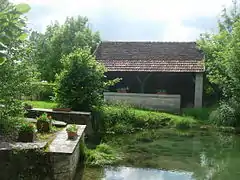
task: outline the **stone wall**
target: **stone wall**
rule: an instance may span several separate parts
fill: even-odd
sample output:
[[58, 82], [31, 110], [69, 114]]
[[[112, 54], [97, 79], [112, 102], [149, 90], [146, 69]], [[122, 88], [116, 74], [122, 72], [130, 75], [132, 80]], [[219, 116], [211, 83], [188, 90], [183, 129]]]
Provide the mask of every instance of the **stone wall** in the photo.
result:
[[16, 180], [20, 179], [43, 180], [73, 180], [76, 173], [77, 166], [80, 162], [80, 154], [82, 154], [80, 147], [80, 143], [84, 142], [84, 133], [86, 126], [84, 125], [78, 125], [78, 137], [74, 140], [68, 140], [66, 130], [66, 128], [57, 133], [55, 138], [50, 144], [49, 146], [47, 142], [21, 143], [16, 143], [0, 142], [0, 180]]
[[84, 141], [84, 130], [86, 126], [78, 126], [78, 134], [80, 134], [83, 136], [79, 136], [76, 140], [72, 141], [73, 140], [67, 140], [67, 134], [65, 130], [65, 129], [59, 132], [56, 137], [54, 141], [50, 144], [49, 148], [49, 152], [52, 153], [51, 160], [51, 161], [53, 165], [53, 169], [54, 179], [57, 180], [71, 180], [75, 177], [77, 167], [79, 163], [80, 155], [80, 143]]
[[67, 124], [71, 124], [86, 125], [86, 135], [90, 135], [93, 134], [92, 117], [90, 112], [86, 112], [72, 111], [68, 112], [58, 111], [54, 111], [51, 109], [34, 108], [29, 110], [28, 111], [26, 115], [29, 118], [36, 118], [45, 112], [46, 113], [49, 115], [51, 115], [53, 119], [60, 121], [66, 122]]
[[136, 106], [144, 108], [160, 110], [168, 112], [180, 112], [181, 98], [181, 96], [179, 95], [175, 95], [165, 94], [167, 95], [161, 94], [149, 94], [129, 93], [119, 93], [109, 92], [105, 92], [104, 94], [104, 98], [106, 102], [110, 102], [114, 103], [119, 102], [124, 102]]

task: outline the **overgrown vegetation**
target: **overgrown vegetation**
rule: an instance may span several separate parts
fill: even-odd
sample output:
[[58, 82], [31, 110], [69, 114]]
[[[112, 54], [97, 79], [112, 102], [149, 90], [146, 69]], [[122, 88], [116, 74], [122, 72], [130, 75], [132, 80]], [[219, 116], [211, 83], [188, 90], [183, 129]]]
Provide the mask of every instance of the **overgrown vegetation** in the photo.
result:
[[62, 107], [68, 107], [74, 110], [90, 111], [94, 106], [98, 106], [102, 105], [103, 101], [103, 93], [106, 88], [115, 81], [109, 81], [106, 79], [104, 74], [106, 71], [105, 67], [101, 64], [97, 62], [88, 49], [78, 49], [71, 53], [67, 56], [63, 57], [62, 62], [64, 62], [64, 69], [59, 76], [57, 80], [56, 95], [56, 100], [58, 104]]
[[50, 82], [55, 82], [56, 74], [60, 74], [64, 66], [63, 62], [60, 60], [63, 56], [73, 52], [74, 51], [79, 48], [85, 48], [87, 47], [91, 49], [90, 52], [93, 53], [98, 45], [96, 44], [100, 42], [100, 36], [98, 32], [93, 32], [89, 27], [89, 23], [87, 17], [78, 16], [76, 17], [67, 17], [63, 25], [56, 21], [50, 25], [47, 26], [45, 33], [32, 32], [30, 36], [30, 41], [33, 46], [32, 57], [32, 63], [37, 69], [40, 73], [40, 80], [44, 80]]
[[100, 166], [109, 165], [113, 165], [117, 163], [121, 160], [121, 154], [113, 149], [112, 147], [106, 144], [102, 143], [95, 148], [97, 149], [87, 149], [85, 150], [86, 154], [85, 153], [86, 159], [86, 164], [89, 166]]
[[30, 7], [25, 4], [14, 5], [5, 0], [1, 0], [0, 3], [0, 44], [0, 58], [5, 61], [0, 67], [0, 129], [0, 133], [5, 133], [15, 132], [19, 119], [19, 117], [23, 116], [23, 111], [22, 104], [20, 100], [21, 96], [24, 96], [28, 91], [30, 86], [30, 82], [32, 77], [31, 71], [27, 65], [27, 61], [29, 53], [29, 49], [27, 49], [26, 33], [26, 21], [23, 14], [29, 11]]
[[41, 108], [50, 109], [58, 107], [56, 106], [58, 105], [54, 102], [50, 101], [23, 101], [26, 103], [30, 105], [32, 105], [32, 107], [37, 108]]
[[102, 128], [106, 133], [123, 134], [133, 133], [133, 132], [146, 129], [153, 129], [160, 128], [168, 126], [169, 127], [173, 127], [181, 129], [187, 129], [196, 126], [199, 122], [191, 117], [184, 117], [176, 115], [169, 114], [167, 113], [157, 112], [146, 110], [142, 110], [138, 109], [125, 105], [105, 105], [99, 110], [100, 112], [98, 119], [102, 124]]
[[213, 107], [209, 107], [195, 108], [186, 108], [182, 109], [182, 114], [183, 116], [187, 116], [190, 117], [188, 116], [195, 118], [197, 120], [201, 120], [207, 122], [209, 119], [209, 117], [212, 111], [216, 109], [216, 108], [214, 105]]
[[228, 125], [235, 126], [239, 126], [240, 124], [239, 108], [240, 100], [240, 54], [239, 50], [240, 36], [240, 20], [239, 1], [235, 0], [233, 2], [233, 7], [230, 9], [224, 9], [218, 25], [218, 32], [214, 34], [204, 34], [198, 42], [199, 46], [203, 51], [205, 55], [205, 61], [207, 77], [209, 81], [218, 93], [222, 94], [223, 98], [219, 108], [211, 114], [211, 120], [214, 124], [228, 126]]

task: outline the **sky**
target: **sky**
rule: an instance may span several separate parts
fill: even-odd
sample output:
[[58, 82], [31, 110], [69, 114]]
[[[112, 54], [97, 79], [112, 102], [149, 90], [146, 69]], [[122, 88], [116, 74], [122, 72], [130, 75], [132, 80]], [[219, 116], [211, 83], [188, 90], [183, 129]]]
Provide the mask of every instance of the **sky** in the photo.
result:
[[75, 16], [79, 15], [88, 17], [92, 30], [100, 32], [101, 38], [102, 40], [115, 41], [195, 41], [201, 33], [215, 31], [217, 26], [217, 20], [224, 6], [229, 7], [231, 4], [232, 0], [12, 0], [12, 2], [17, 3], [23, 2], [27, 3], [31, 6], [31, 10], [27, 15], [29, 22], [29, 27], [40, 32], [44, 32], [47, 25], [56, 20], [63, 23], [67, 16]]

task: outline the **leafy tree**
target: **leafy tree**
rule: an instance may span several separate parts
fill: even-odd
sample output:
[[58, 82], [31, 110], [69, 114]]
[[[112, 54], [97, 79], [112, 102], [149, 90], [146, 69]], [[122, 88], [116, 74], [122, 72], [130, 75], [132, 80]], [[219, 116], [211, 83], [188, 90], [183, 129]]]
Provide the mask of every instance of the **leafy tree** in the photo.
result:
[[30, 39], [35, 45], [35, 50], [33, 55], [34, 61], [41, 74], [41, 79], [51, 82], [55, 81], [55, 75], [60, 73], [63, 67], [63, 65], [60, 60], [62, 56], [67, 55], [75, 50], [75, 49], [89, 47], [92, 53], [96, 48], [97, 44], [100, 40], [99, 33], [97, 32], [92, 32], [88, 25], [88, 19], [84, 17], [79, 16], [75, 18], [71, 17], [68, 17], [63, 25], [60, 25], [57, 21], [47, 27], [46, 32], [43, 34], [36, 32], [32, 32]]
[[15, 6], [11, 4], [6, 0], [0, 0], [0, 25], [1, 23], [0, 30], [0, 64], [2, 64], [7, 58], [8, 57], [13, 56], [13, 54], [15, 50], [14, 49], [16, 46], [16, 44], [24, 40], [27, 36], [27, 35], [24, 28], [25, 24], [25, 18], [22, 17], [22, 15], [30, 10], [30, 7], [26, 4], [19, 4]]
[[10, 125], [14, 125], [16, 119], [14, 118], [21, 116], [23, 112], [21, 107], [21, 103], [18, 99], [28, 90], [29, 79], [32, 75], [29, 70], [26, 62], [29, 54], [31, 50], [27, 48], [26, 40], [27, 34], [25, 33], [26, 27], [25, 19], [22, 15], [30, 10], [30, 7], [26, 4], [14, 5], [4, 0], [5, 1], [1, 0], [0, 9], [1, 9], [0, 14], [0, 32], [2, 52], [1, 57], [5, 62], [0, 66], [0, 106], [0, 132], [5, 129]]
[[205, 57], [205, 63], [207, 76], [209, 80], [212, 84], [217, 85], [223, 92], [225, 97], [228, 98], [233, 96], [232, 87], [233, 83], [233, 79], [232, 75], [230, 71], [232, 71], [231, 66], [232, 62], [231, 57], [231, 48], [237, 46], [237, 44], [233, 44], [232, 40], [233, 40], [234, 27], [239, 20], [240, 14], [239, 8], [237, 0], [233, 0], [233, 8], [229, 10], [225, 8], [221, 17], [218, 24], [218, 33], [214, 34], [208, 34], [210, 33], [203, 34], [198, 42], [199, 48], [204, 51]]
[[240, 53], [239, 49], [240, 41], [240, 14], [238, 2], [237, 0], [233, 0], [233, 8], [229, 10], [224, 9], [222, 17], [219, 21], [218, 33], [214, 34], [204, 34], [198, 42], [199, 45], [205, 54], [206, 70], [207, 76], [210, 82], [219, 86], [223, 93], [224, 98], [222, 103], [220, 103], [220, 107], [214, 112], [212, 116], [214, 121], [219, 125], [225, 125], [240, 126], [240, 110]]
[[104, 66], [96, 61], [92, 55], [89, 49], [78, 49], [68, 55], [63, 57], [62, 62], [64, 62], [64, 71], [59, 75], [57, 83], [56, 94], [56, 99], [60, 106], [65, 107], [69, 107], [73, 109], [73, 110], [77, 110], [90, 111], [93, 106], [98, 106], [102, 104], [103, 98], [103, 92], [108, 86], [112, 85], [118, 81], [118, 79], [111, 81], [107, 81], [104, 74], [106, 70]]

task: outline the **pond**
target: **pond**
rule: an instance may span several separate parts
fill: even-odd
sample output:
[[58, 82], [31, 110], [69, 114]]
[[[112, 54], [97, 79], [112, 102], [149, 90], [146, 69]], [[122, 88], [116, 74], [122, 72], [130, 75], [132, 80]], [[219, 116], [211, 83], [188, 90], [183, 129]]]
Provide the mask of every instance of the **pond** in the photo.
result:
[[86, 168], [81, 172], [81, 176], [77, 177], [78, 180], [160, 180], [224, 180], [228, 179], [233, 180], [240, 180], [240, 137], [232, 134], [226, 134], [218, 132], [208, 131], [188, 131], [182, 132], [171, 129], [159, 129], [157, 130], [150, 130], [130, 135], [112, 136], [104, 138], [103, 141], [115, 149], [123, 157], [116, 167], [92, 168]]

